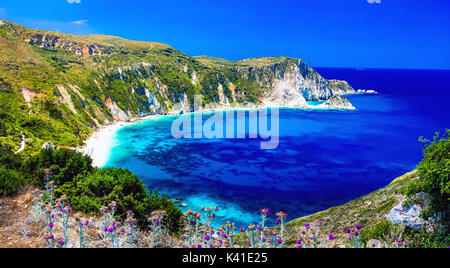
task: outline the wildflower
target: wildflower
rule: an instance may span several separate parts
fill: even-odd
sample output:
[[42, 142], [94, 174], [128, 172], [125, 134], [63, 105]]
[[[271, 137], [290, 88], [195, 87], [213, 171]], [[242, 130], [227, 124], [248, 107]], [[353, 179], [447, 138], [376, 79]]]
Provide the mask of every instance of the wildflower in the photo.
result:
[[288, 215], [288, 214], [281, 211], [277, 213], [276, 212], [276, 216], [282, 219], [286, 219]]
[[55, 225], [51, 222], [49, 225], [50, 228], [53, 228], [54, 226]]
[[111, 227], [107, 229], [108, 231], [108, 232], [112, 233], [114, 230], [115, 229]]
[[361, 225], [357, 224], [354, 226], [359, 230], [362, 228]]
[[374, 248], [378, 245], [375, 243], [373, 243], [372, 246]]
[[297, 248], [302, 248], [302, 245], [298, 245]]
[[280, 220], [277, 219], [275, 222], [275, 224], [278, 224], [276, 225], [280, 224]]
[[350, 241], [353, 240], [353, 239], [350, 235], [348, 238]]
[[329, 236], [329, 240], [334, 240], [335, 238], [333, 234], [330, 234]]
[[301, 244], [301, 240], [300, 239], [296, 241], [296, 244], [300, 245]]
[[254, 224], [250, 224], [249, 227], [249, 229], [253, 230], [255, 227], [255, 225]]
[[261, 213], [267, 215], [271, 214], [270, 213], [270, 209], [266, 208], [263, 208], [259, 210], [260, 212]]
[[323, 225], [323, 221], [319, 220], [318, 222], [317, 220], [317, 226], [319, 226], [319, 227]]
[[310, 224], [308, 223], [306, 223], [305, 226], [305, 228], [309, 229], [310, 228]]
[[207, 241], [208, 241], [212, 238], [208, 235], [207, 235], [203, 238]]
[[203, 245], [199, 244], [198, 243], [197, 248], [202, 248], [202, 246]]
[[283, 242], [283, 240], [282, 239], [278, 239], [277, 242], [278, 244], [282, 244]]
[[351, 229], [349, 228], [345, 231], [347, 234], [351, 232]]
[[245, 232], [245, 228], [241, 227], [240, 230], [240, 232]]

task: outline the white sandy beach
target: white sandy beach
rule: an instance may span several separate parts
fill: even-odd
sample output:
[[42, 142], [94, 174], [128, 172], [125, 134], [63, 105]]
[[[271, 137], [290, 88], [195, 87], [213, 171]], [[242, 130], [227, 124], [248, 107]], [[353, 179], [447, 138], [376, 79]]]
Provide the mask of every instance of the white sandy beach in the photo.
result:
[[82, 153], [91, 157], [93, 161], [93, 166], [98, 167], [103, 167], [107, 162], [110, 152], [111, 148], [114, 147], [114, 138], [117, 131], [123, 127], [139, 123], [146, 120], [149, 120], [157, 116], [147, 116], [131, 122], [117, 122], [111, 125], [103, 126], [98, 129], [89, 139], [85, 141], [84, 147], [80, 150]]

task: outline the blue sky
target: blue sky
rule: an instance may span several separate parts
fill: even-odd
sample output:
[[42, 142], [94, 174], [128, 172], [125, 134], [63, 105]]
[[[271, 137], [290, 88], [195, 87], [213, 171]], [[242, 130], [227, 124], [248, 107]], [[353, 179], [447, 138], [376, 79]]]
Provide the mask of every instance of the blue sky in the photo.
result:
[[226, 58], [232, 60], [263, 56], [289, 56], [302, 58], [315, 67], [409, 68], [416, 69], [450, 69], [450, 1], [446, 0], [266, 0], [157, 0], [110, 0], [106, 1], [94, 0], [0, 0], [0, 18], [10, 20], [28, 27], [80, 34], [104, 34], [120, 36], [128, 39], [154, 41], [166, 43], [190, 55], [207, 55]]

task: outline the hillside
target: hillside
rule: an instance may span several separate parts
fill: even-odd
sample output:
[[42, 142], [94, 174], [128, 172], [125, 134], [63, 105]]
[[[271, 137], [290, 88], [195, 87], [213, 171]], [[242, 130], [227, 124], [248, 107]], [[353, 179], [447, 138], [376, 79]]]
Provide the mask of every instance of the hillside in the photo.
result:
[[[314, 223], [318, 221], [324, 221], [320, 233], [326, 237], [328, 234], [333, 233], [335, 236], [334, 244], [341, 247], [349, 246], [348, 236], [345, 232], [347, 228], [351, 228], [358, 224], [362, 226], [363, 230], [372, 227], [377, 224], [386, 220], [386, 215], [397, 205], [406, 198], [405, 195], [406, 190], [411, 181], [418, 179], [417, 171], [413, 171], [402, 176], [396, 179], [387, 186], [376, 191], [340, 206], [330, 208], [324, 211], [313, 214], [305, 217], [299, 218], [287, 223], [286, 228], [289, 233], [297, 235], [306, 223]], [[292, 241], [296, 241], [296, 237], [291, 237]]]
[[[194, 95], [203, 95], [203, 105], [213, 102], [226, 106], [245, 103], [251, 103], [260, 106], [284, 106], [307, 107], [306, 101], [327, 100], [333, 96], [337, 85], [325, 79], [302, 60], [285, 57], [248, 59], [235, 62], [205, 56], [192, 57], [161, 43], [126, 40], [118, 37], [99, 35], [89, 35], [83, 36], [31, 29], [4, 20], [0, 27], [0, 141], [0, 145], [16, 152], [20, 148], [23, 136], [27, 140], [24, 155], [34, 153], [46, 140], [60, 146], [81, 146], [88, 136], [99, 126], [118, 121], [125, 121], [145, 115], [175, 113], [192, 111]], [[351, 87], [343, 81], [338, 87], [346, 86]]]

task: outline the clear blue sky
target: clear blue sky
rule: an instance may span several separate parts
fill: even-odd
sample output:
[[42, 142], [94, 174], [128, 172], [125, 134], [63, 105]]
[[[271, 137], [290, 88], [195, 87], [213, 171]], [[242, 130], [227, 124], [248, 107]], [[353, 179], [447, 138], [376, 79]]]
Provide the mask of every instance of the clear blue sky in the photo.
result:
[[424, 69], [450, 69], [450, 0], [378, 0], [382, 3], [368, 3], [376, 0], [222, 0], [120, 0], [101, 1], [97, 0], [0, 0], [0, 17], [30, 27], [79, 34], [104, 34], [120, 36], [128, 39], [154, 41], [166, 43], [190, 55], [208, 55], [235, 60], [252, 57], [267, 56], [289, 56], [302, 58], [312, 66], [321, 67], [409, 68]]

